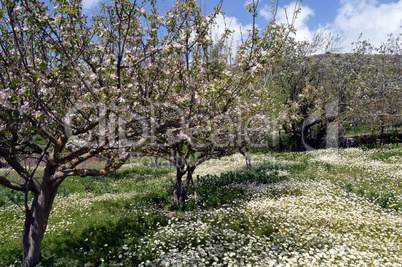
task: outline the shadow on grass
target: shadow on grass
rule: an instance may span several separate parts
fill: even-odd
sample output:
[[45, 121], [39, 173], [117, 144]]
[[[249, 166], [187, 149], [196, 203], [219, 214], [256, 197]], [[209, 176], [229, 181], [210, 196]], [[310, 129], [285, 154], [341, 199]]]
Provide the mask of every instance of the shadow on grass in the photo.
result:
[[[99, 195], [107, 193], [117, 193], [135, 191], [141, 186], [140, 183], [146, 184], [151, 180], [159, 179], [168, 175], [173, 171], [172, 167], [168, 166], [160, 166], [157, 165], [153, 166], [138, 166], [125, 168], [105, 176], [93, 177], [70, 177], [66, 179], [60, 187], [58, 191], [58, 196], [67, 196], [78, 193], [92, 193], [96, 195]], [[121, 186], [114, 186], [117, 182]]]
[[247, 185], [252, 184], [257, 185], [277, 183], [289, 179], [280, 173], [283, 169], [278, 165], [261, 164], [261, 165], [256, 166], [251, 170], [242, 170], [225, 172], [219, 175], [208, 175], [201, 177], [197, 176], [192, 187], [189, 191], [190, 198], [182, 208], [180, 209], [189, 210], [200, 208], [206, 209], [217, 208], [223, 205], [232, 203], [236, 200], [242, 199], [244, 200], [247, 196], [247, 187], [235, 185]]
[[116, 217], [104, 218], [98, 221], [93, 221], [81, 229], [74, 231], [66, 231], [58, 235], [54, 235], [48, 238], [42, 261], [40, 266], [115, 266], [123, 264], [122, 266], [136, 266], [139, 262], [136, 255], [137, 245], [142, 237], [148, 235], [152, 235], [159, 227], [167, 225], [167, 218], [163, 215], [151, 210], [148, 212], [134, 212]]
[[382, 192], [382, 193], [375, 191], [369, 187], [364, 185], [355, 185], [351, 183], [342, 183], [341, 185], [344, 190], [349, 193], [354, 193], [361, 197], [367, 198], [370, 202], [374, 203], [383, 209], [388, 210], [402, 211], [402, 202], [395, 193], [391, 192]]

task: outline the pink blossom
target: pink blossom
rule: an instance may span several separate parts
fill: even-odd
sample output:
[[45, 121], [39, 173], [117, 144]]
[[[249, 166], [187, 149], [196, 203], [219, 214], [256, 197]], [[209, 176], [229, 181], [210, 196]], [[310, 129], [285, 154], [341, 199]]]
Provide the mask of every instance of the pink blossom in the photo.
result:
[[181, 44], [177, 43], [173, 43], [172, 46], [177, 49], [182, 49], [184, 46]]

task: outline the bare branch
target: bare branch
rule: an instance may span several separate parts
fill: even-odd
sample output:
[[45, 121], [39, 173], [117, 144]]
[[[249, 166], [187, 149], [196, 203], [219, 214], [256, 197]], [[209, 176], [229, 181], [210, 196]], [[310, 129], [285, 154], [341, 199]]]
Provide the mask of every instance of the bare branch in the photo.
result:
[[22, 192], [25, 192], [26, 187], [25, 183], [21, 184], [17, 184], [12, 182], [5, 177], [4, 176], [0, 176], [0, 185], [2, 185], [10, 189]]
[[109, 161], [105, 168], [99, 170], [87, 168], [81, 169], [74, 169], [64, 170], [58, 171], [55, 175], [56, 180], [61, 180], [68, 176], [79, 176], [83, 177], [90, 176], [102, 176], [116, 171], [127, 161], [129, 157], [129, 153], [126, 153], [126, 154], [119, 158], [114, 160]]

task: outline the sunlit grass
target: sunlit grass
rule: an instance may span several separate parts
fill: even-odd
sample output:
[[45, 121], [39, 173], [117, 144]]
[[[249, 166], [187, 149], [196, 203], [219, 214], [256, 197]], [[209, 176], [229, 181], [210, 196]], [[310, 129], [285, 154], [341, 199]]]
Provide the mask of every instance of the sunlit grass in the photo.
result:
[[304, 166], [300, 169], [294, 168], [294, 174], [301, 179], [329, 180], [334, 183], [348, 190], [366, 198], [386, 208], [398, 210], [402, 209], [402, 147], [396, 146], [389, 146], [376, 149], [364, 150], [360, 149], [330, 150], [324, 150], [295, 154], [284, 154], [278, 155], [285, 163], [288, 157], [290, 162], [304, 162]]
[[[254, 200], [240, 201], [213, 211], [200, 212], [181, 219], [172, 220], [153, 235], [143, 238], [142, 249], [151, 260], [143, 262], [142, 266], [164, 266], [168, 265], [179, 266], [231, 266], [357, 266], [400, 266], [401, 262], [400, 256], [402, 240], [402, 219], [399, 215], [388, 213], [369, 203], [353, 194], [348, 193], [328, 181], [285, 181], [275, 184], [249, 187], [249, 193], [254, 195]], [[278, 194], [283, 191], [282, 197], [271, 198], [272, 189]]]

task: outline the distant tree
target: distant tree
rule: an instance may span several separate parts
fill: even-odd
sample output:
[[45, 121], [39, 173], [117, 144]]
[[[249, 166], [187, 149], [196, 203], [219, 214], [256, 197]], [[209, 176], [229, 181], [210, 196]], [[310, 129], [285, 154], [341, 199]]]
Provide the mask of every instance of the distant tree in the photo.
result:
[[[265, 73], [264, 83], [271, 88], [271, 105], [275, 113], [280, 138], [282, 133], [286, 133], [291, 138], [292, 150], [298, 151], [306, 149], [303, 145], [303, 138], [316, 126], [318, 133], [315, 143], [321, 142], [324, 137], [326, 124], [324, 113], [325, 111], [325, 104], [331, 102], [336, 95], [336, 92], [332, 91], [327, 87], [329, 74], [328, 69], [328, 65], [332, 56], [330, 52], [336, 51], [338, 39], [333, 37], [320, 34], [311, 42], [305, 41], [301, 42], [289, 37], [281, 51], [281, 55], [277, 57], [278, 61]], [[321, 114], [319, 117], [308, 123], [308, 118], [313, 114]]]
[[386, 126], [396, 124], [400, 121], [400, 104], [402, 100], [400, 87], [402, 83], [400, 76], [401, 66], [401, 58], [400, 51], [401, 44], [400, 37], [396, 37], [390, 36], [389, 40], [378, 47], [375, 47], [368, 42], [364, 40], [354, 43], [354, 47], [352, 53], [346, 54], [338, 57], [337, 62], [338, 80], [343, 82], [340, 87], [341, 121], [344, 127], [351, 128], [358, 126], [369, 126], [372, 134], [378, 133], [382, 135]]
[[338, 134], [342, 135], [348, 128], [353, 128], [360, 125], [369, 126], [372, 133], [383, 134], [386, 127], [400, 124], [401, 82], [400, 76], [401, 64], [400, 50], [401, 45], [400, 36], [396, 37], [390, 36], [389, 40], [379, 47], [375, 47], [365, 40], [360, 40], [354, 43], [354, 49], [349, 53], [338, 53], [338, 39], [318, 35], [312, 42], [299, 42], [289, 39], [279, 60], [266, 74], [268, 84], [271, 88], [271, 104], [277, 115], [280, 127], [278, 131], [287, 133], [291, 140], [293, 150], [302, 150], [310, 147], [311, 143], [315, 143], [315, 148], [325, 147], [329, 137], [328, 126], [332, 123], [336, 124]]
[[401, 75], [402, 69], [402, 34], [396, 36], [390, 35], [388, 40], [378, 48], [380, 77], [379, 78], [382, 82], [377, 87], [376, 93], [378, 106], [378, 114], [381, 119], [380, 128], [381, 134], [384, 134], [384, 127], [392, 127], [396, 128], [402, 124], [402, 110], [401, 106], [402, 102], [402, 79]]

